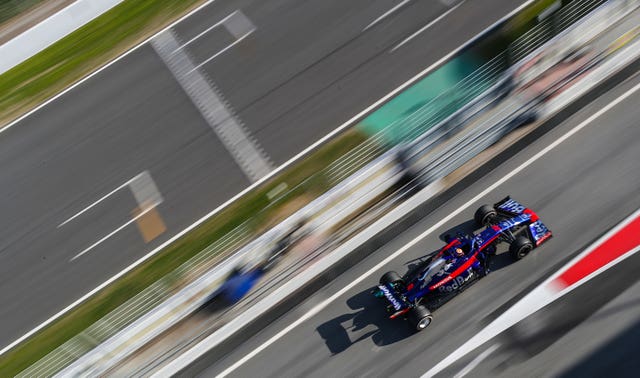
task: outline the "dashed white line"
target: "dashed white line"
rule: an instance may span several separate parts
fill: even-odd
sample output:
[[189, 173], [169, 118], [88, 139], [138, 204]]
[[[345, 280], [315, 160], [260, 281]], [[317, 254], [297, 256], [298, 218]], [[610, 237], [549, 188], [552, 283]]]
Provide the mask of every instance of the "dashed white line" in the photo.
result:
[[460, 2], [441, 15], [405, 39], [398, 44], [389, 51], [393, 52], [407, 43], [431, 27], [451, 13], [464, 3], [464, 1]]

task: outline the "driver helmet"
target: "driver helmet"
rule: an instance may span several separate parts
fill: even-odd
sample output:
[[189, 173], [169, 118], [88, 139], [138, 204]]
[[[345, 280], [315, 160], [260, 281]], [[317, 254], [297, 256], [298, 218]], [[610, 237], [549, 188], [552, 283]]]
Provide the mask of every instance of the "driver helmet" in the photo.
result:
[[454, 249], [454, 254], [456, 257], [460, 257], [464, 256], [464, 252], [462, 248], [458, 247]]

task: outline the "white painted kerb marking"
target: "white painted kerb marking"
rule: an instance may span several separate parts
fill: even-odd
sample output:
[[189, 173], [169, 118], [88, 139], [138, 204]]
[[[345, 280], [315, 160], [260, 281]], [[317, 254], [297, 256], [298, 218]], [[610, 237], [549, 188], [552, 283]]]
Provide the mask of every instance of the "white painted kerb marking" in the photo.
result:
[[[332, 131], [309, 146], [299, 153], [276, 168], [266, 176], [249, 186], [184, 229], [168, 239], [163, 243], [121, 271], [75, 301], [2, 349], [0, 355], [5, 353], [20, 343], [48, 325], [93, 295], [135, 268], [181, 237], [188, 233], [244, 195], [282, 171], [333, 137], [352, 125], [374, 109], [417, 81], [449, 59], [476, 40], [476, 35], [432, 64], [349, 119]], [[0, 130], [1, 133], [16, 125], [20, 122], [56, 100], [138, 49], [161, 33], [171, 28], [215, 1], [216, 0], [207, 0], [206, 2], [167, 27], [100, 68], [12, 122]], [[487, 28], [489, 29], [509, 18], [536, 0], [526, 0], [526, 1]]]
[[225, 377], [249, 360], [274, 343], [296, 327], [317, 314], [338, 298], [366, 279], [372, 274], [380, 269], [414, 246], [423, 239], [458, 215], [516, 175], [582, 129], [632, 95], [640, 88], [640, 84], [638, 84], [631, 89], [623, 94], [562, 136], [494, 183], [457, 209], [455, 210], [397, 251], [390, 255], [368, 271], [364, 273], [330, 297], [322, 302], [261, 345], [252, 351], [218, 375], [218, 377]]
[[390, 52], [393, 52], [407, 43], [431, 27], [451, 13], [464, 3], [464, 1], [460, 2], [441, 15], [408, 37], [391, 49]]

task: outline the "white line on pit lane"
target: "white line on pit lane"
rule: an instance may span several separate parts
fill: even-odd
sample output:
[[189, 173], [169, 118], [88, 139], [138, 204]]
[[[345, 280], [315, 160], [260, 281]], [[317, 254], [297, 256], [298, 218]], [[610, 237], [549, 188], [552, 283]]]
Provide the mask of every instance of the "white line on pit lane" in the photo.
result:
[[[317, 314], [330, 304], [366, 279], [372, 274], [385, 266], [455, 217], [503, 184], [572, 136], [632, 95], [640, 89], [640, 83], [626, 92], [560, 137], [516, 168], [491, 185], [428, 229], [372, 268], [355, 279], [333, 295], [310, 310], [295, 321], [222, 372], [216, 377], [225, 377], [249, 360], [274, 343], [296, 327]], [[431, 371], [424, 376], [432, 376]]]
[[461, 358], [506, 330], [512, 326], [525, 319], [536, 311], [544, 307], [577, 288], [603, 272], [616, 265], [640, 251], [640, 246], [631, 249], [612, 261], [594, 271], [573, 285], [563, 289], [554, 288], [552, 282], [570, 267], [590, 253], [596, 248], [631, 222], [637, 219], [640, 212], [639, 209], [617, 226], [611, 230], [559, 270], [530, 292], [518, 302], [504, 312], [496, 319], [454, 351], [424, 374], [421, 378], [430, 378], [441, 372]]
[[[373, 110], [422, 78], [476, 40], [477, 36], [468, 40], [423, 70], [352, 117], [332, 131], [275, 169], [268, 175], [246, 188], [187, 227], [168, 239], [163, 243], [127, 267], [40, 324], [28, 332], [0, 350], [0, 356], [54, 321], [93, 295], [149, 259], [167, 246], [197, 227], [255, 188], [273, 177], [318, 147], [358, 121]], [[144, 45], [161, 33], [172, 28], [179, 23], [215, 1], [216, 0], [207, 0], [206, 2], [149, 38], [87, 76], [27, 113], [13, 121], [8, 125], [0, 129], [0, 134], [43, 108], [90, 79]], [[484, 30], [489, 29], [509, 18], [534, 2], [536, 0], [527, 0]]]
[[500, 344], [494, 344], [481, 353], [459, 372], [453, 378], [462, 378], [472, 371], [476, 367], [485, 359], [488, 357], [500, 347]]

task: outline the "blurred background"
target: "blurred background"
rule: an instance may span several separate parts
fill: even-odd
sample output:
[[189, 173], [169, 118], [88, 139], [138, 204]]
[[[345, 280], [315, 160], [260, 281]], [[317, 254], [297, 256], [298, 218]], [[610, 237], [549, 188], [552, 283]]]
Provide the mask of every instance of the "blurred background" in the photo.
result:
[[[0, 376], [139, 376], [183, 374], [303, 376], [428, 375], [507, 310], [639, 209], [636, 142], [639, 1], [620, 0], [438, 1], [404, 0], [309, 1], [199, 0], [62, 0], [0, 1], [0, 171], [4, 216], [0, 218], [1, 337]], [[511, 194], [536, 211], [555, 237], [518, 264], [499, 257], [490, 275], [434, 313], [434, 324], [418, 336], [385, 318], [383, 306], [368, 292], [387, 269], [406, 273], [411, 263], [440, 249], [448, 232], [480, 232], [469, 224], [476, 208]], [[609, 358], [591, 370], [586, 361], [624, 331], [585, 324], [614, 315], [632, 323], [637, 320], [633, 274], [620, 273], [619, 285], [599, 291], [568, 288], [547, 307], [533, 309], [492, 343], [480, 345], [436, 372], [446, 375], [596, 376], [618, 364]], [[618, 261], [633, 265], [634, 237], [618, 257], [597, 259], [592, 271], [611, 272]], [[589, 286], [611, 278], [589, 276]], [[633, 366], [625, 365], [617, 372], [629, 376]]]

